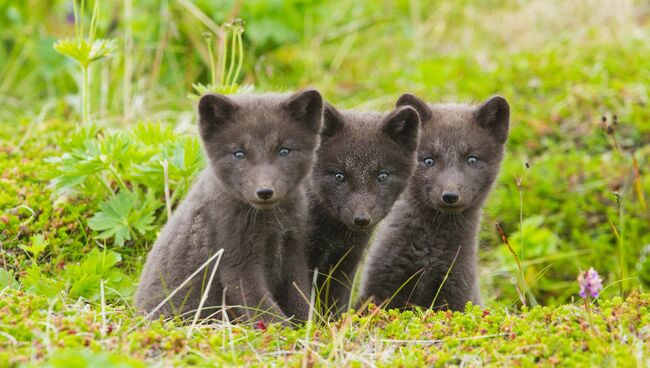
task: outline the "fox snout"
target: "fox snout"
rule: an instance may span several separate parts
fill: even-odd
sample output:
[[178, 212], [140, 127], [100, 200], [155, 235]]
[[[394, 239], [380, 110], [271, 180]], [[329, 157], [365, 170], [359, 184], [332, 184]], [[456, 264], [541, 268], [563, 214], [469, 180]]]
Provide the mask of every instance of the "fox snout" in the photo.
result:
[[282, 198], [283, 194], [281, 186], [280, 173], [279, 173], [271, 167], [266, 167], [258, 167], [251, 171], [244, 189], [244, 197], [254, 206], [261, 209], [269, 208], [275, 205]]
[[454, 212], [454, 211], [463, 207], [465, 203], [465, 199], [461, 189], [454, 185], [445, 186], [439, 187], [430, 193], [430, 197], [433, 203], [442, 209]]
[[348, 214], [346, 217], [348, 218], [347, 225], [352, 229], [359, 230], [363, 230], [368, 228], [376, 222], [371, 212], [366, 203], [357, 206], [348, 208]]
[[356, 212], [353, 217], [353, 225], [356, 227], [360, 228], [364, 228], [371, 224], [372, 220], [371, 216], [370, 215], [367, 211], [359, 211], [361, 212]]
[[266, 184], [256, 185], [252, 185], [253, 190], [248, 191], [253, 193], [246, 196], [251, 204], [255, 207], [259, 209], [265, 209], [270, 208], [274, 206], [278, 203], [281, 198], [278, 192], [273, 185]]
[[258, 199], [263, 200], [270, 200], [273, 198], [274, 194], [275, 193], [274, 188], [270, 187], [258, 187], [255, 192]]
[[457, 183], [435, 186], [429, 191], [428, 195], [433, 206], [446, 213], [456, 213], [464, 211], [472, 200], [471, 191]]
[[441, 198], [444, 203], [448, 205], [452, 205], [456, 203], [460, 200], [460, 195], [458, 191], [453, 190], [449, 190], [449, 191], [445, 190], [442, 194]]

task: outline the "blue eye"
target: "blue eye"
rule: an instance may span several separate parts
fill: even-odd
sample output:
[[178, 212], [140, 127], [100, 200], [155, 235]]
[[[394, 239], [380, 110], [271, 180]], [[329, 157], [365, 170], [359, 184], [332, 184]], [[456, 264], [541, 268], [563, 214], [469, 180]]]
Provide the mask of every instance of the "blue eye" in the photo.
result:
[[278, 153], [281, 157], [285, 157], [289, 154], [291, 150], [287, 148], [281, 148]]
[[388, 179], [388, 174], [384, 173], [380, 173], [377, 178], [377, 179], [379, 182], [383, 182]]
[[241, 151], [237, 151], [232, 154], [236, 157], [235, 158], [239, 159], [243, 159], [245, 158], [245, 154], [244, 152], [240, 150]]
[[478, 158], [474, 156], [469, 156], [467, 159], [468, 164], [473, 165], [477, 163], [478, 162]]
[[433, 167], [435, 163], [435, 161], [434, 159], [429, 157], [430, 158], [425, 158], [423, 161], [426, 166]]
[[334, 177], [337, 182], [341, 182], [345, 181], [345, 176], [341, 173], [336, 173], [334, 176]]

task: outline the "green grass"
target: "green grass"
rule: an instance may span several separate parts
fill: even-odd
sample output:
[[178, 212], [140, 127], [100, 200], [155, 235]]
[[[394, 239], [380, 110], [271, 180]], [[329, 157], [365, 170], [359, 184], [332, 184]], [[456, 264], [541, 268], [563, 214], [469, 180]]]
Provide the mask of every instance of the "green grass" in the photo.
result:
[[[419, 366], [423, 364], [477, 365], [648, 365], [647, 288], [650, 283], [650, 71], [650, 13], [647, 4], [634, 0], [606, 1], [400, 1], [284, 2], [245, 1], [237, 15], [245, 20], [243, 72], [232, 85], [254, 85], [256, 91], [291, 90], [313, 85], [337, 106], [389, 110], [402, 92], [413, 92], [431, 101], [480, 101], [496, 93], [506, 96], [512, 108], [512, 129], [502, 172], [484, 212], [480, 252], [482, 292], [490, 315], [473, 306], [466, 314], [378, 311], [371, 317], [354, 315], [345, 321], [319, 322], [307, 329], [282, 330], [273, 325], [264, 333], [242, 325], [202, 325], [187, 339], [188, 328], [176, 323], [142, 323], [129, 309], [131, 295], [147, 252], [171, 209], [181, 200], [203, 160], [195, 132], [194, 100], [187, 98], [195, 83], [208, 84], [215, 79], [203, 32], [229, 19], [233, 2], [134, 0], [127, 20], [125, 2], [100, 2], [96, 38], [116, 39], [117, 49], [110, 58], [91, 63], [89, 97], [91, 126], [81, 132], [83, 78], [76, 64], [53, 50], [55, 41], [73, 36], [76, 28], [64, 19], [72, 4], [55, 0], [52, 5], [0, 0], [0, 151], [0, 268], [20, 285], [21, 290], [0, 293], [0, 366], [26, 364], [71, 365], [74, 358], [82, 365], [148, 363], [219, 365], [251, 364]], [[597, 334], [591, 333], [582, 304], [577, 302], [577, 272], [594, 266], [607, 285], [594, 311]], [[541, 307], [522, 307], [513, 280], [520, 276], [516, 260], [500, 240], [493, 223], [500, 223], [522, 264], [524, 281]], [[117, 196], [128, 196], [135, 205], [121, 207], [117, 217], [104, 217]], [[603, 115], [611, 124], [616, 114], [619, 124], [610, 135], [600, 127]], [[104, 233], [107, 229], [118, 229], [120, 237]], [[73, 152], [73, 160], [60, 160]]]
[[162, 361], [165, 365], [236, 366], [246, 365], [333, 366], [353, 366], [376, 365], [380, 367], [442, 365], [533, 366], [537, 365], [616, 366], [626, 367], [641, 366], [647, 362], [650, 339], [646, 326], [650, 323], [650, 296], [634, 294], [625, 300], [618, 298], [603, 302], [593, 312], [595, 331], [591, 331], [584, 308], [573, 305], [525, 308], [517, 314], [505, 308], [483, 308], [469, 305], [464, 313], [436, 312], [419, 310], [406, 312], [386, 311], [374, 307], [360, 315], [346, 315], [339, 321], [308, 331], [304, 329], [282, 329], [275, 325], [259, 331], [249, 326], [218, 323], [200, 325], [191, 332], [188, 326], [175, 322], [143, 322], [123, 306], [107, 306], [103, 315], [99, 306], [85, 309], [85, 303], [59, 298], [50, 299], [20, 292], [3, 292], [0, 301], [1, 321], [6, 345], [0, 355], [0, 365], [31, 364], [45, 360], [45, 365], [62, 367], [105, 364], [142, 366], [144, 361]]
[[271, 326], [265, 331], [242, 325], [214, 324], [201, 325], [190, 332], [188, 327], [176, 322], [143, 322], [124, 307], [108, 306], [103, 315], [98, 308], [84, 308], [84, 302], [74, 303], [62, 298], [48, 299], [40, 296], [10, 291], [2, 294], [0, 300], [5, 348], [0, 354], [0, 365], [28, 364], [43, 361], [52, 366], [68, 367], [76, 361], [91, 365], [107, 361], [117, 364], [142, 366], [144, 361], [160, 360], [166, 365], [291, 365], [361, 366], [371, 364], [384, 367], [400, 366], [449, 365], [527, 366], [542, 365], [610, 366], [633, 367], [647, 363], [650, 315], [650, 296], [634, 294], [624, 301], [619, 297], [602, 303], [594, 312], [595, 331], [591, 331], [584, 309], [578, 306], [537, 307], [513, 313], [505, 308], [482, 308], [469, 305], [465, 313], [415, 311], [402, 313], [374, 308], [360, 315], [345, 316], [342, 320], [307, 332], [304, 328], [293, 330]]

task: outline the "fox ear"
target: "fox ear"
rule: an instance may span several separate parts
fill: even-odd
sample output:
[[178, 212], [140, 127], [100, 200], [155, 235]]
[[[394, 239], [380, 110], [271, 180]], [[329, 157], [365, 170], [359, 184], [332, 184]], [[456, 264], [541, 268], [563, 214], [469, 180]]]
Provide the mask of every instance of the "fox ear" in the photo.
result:
[[201, 97], [198, 105], [199, 121], [199, 131], [202, 137], [206, 137], [210, 135], [221, 125], [232, 118], [233, 113], [238, 109], [237, 105], [230, 99], [224, 95], [216, 94], [206, 94]]
[[335, 135], [342, 130], [345, 124], [344, 120], [338, 110], [334, 107], [326, 102], [324, 111], [323, 128], [321, 132], [321, 136], [326, 137], [331, 137]]
[[431, 110], [425, 102], [416, 96], [410, 93], [406, 93], [399, 97], [395, 107], [410, 106], [416, 110], [420, 118], [421, 124], [423, 125], [431, 119], [433, 115]]
[[419, 140], [420, 118], [415, 109], [409, 106], [403, 106], [397, 108], [386, 117], [382, 123], [382, 131], [393, 140], [410, 151], [414, 151], [417, 150]]
[[478, 107], [476, 114], [476, 120], [479, 125], [485, 129], [502, 144], [506, 142], [508, 137], [510, 111], [508, 103], [504, 97], [500, 96], [493, 96]]
[[309, 129], [316, 133], [319, 132], [322, 124], [323, 114], [323, 100], [321, 95], [317, 90], [311, 89], [300, 91], [295, 93], [290, 96], [283, 106], [286, 111], [295, 119], [306, 124]]

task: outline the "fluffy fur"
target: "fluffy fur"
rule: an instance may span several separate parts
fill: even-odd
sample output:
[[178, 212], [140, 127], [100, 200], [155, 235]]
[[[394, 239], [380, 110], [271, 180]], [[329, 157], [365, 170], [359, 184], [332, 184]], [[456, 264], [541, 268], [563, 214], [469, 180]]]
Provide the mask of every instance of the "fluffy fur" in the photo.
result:
[[[482, 207], [498, 174], [508, 133], [509, 119], [509, 105], [503, 97], [495, 96], [478, 106], [462, 105], [428, 105], [413, 95], [407, 94], [399, 98], [398, 105], [409, 105], [417, 110], [423, 121], [418, 157], [418, 166], [404, 197], [395, 206], [380, 228], [370, 251], [362, 285], [362, 301], [372, 296], [377, 303], [387, 302], [388, 307], [404, 307], [414, 305], [462, 310], [468, 301], [481, 305], [478, 280], [477, 241]], [[448, 270], [448, 279], [442, 284]], [[441, 284], [440, 293], [433, 302]]]
[[[308, 272], [305, 255], [305, 242], [307, 203], [303, 185], [312, 168], [322, 122], [323, 100], [317, 91], [310, 90], [289, 95], [245, 95], [229, 97], [212, 94], [204, 95], [199, 102], [199, 131], [209, 163], [162, 231], [147, 259], [135, 298], [136, 307], [143, 312], [149, 312], [211, 256], [223, 248], [224, 252], [201, 316], [216, 315], [224, 300], [227, 305], [234, 306], [231, 317], [249, 319], [258, 317], [267, 322], [282, 320], [292, 316], [299, 320], [307, 319], [308, 305], [301, 293], [309, 295]], [[178, 315], [193, 316], [212, 270], [212, 263], [151, 317]]]
[[356, 270], [375, 226], [385, 217], [400, 194], [406, 187], [415, 167], [415, 157], [419, 136], [419, 117], [412, 107], [400, 107], [389, 113], [377, 113], [349, 111], [339, 111], [330, 105], [326, 105], [320, 146], [309, 189], [310, 199], [310, 227], [308, 247], [309, 269], [318, 269], [317, 285], [320, 297], [327, 309], [335, 314], [344, 310], [348, 302]]

